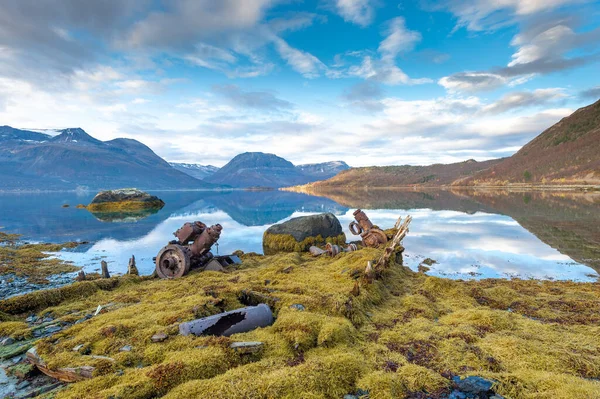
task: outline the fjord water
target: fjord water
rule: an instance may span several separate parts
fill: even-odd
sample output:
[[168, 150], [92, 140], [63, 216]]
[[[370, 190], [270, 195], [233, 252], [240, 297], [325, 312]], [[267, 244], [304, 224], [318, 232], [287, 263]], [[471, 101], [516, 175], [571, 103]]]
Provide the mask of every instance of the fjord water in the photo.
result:
[[427, 258], [436, 260], [428, 274], [456, 278], [507, 278], [566, 279], [591, 282], [597, 278], [600, 265], [600, 193], [554, 193], [481, 191], [475, 192], [425, 191], [376, 191], [328, 193], [328, 198], [281, 191], [233, 191], [229, 192], [185, 191], [153, 192], [167, 203], [161, 211], [138, 218], [131, 215], [120, 219], [96, 217], [84, 209], [76, 209], [75, 204], [88, 204], [95, 193], [0, 194], [0, 229], [6, 232], [22, 234], [24, 240], [35, 242], [56, 242], [77, 241], [88, 242], [74, 249], [62, 252], [57, 256], [83, 267], [87, 272], [99, 269], [101, 260], [106, 260], [112, 273], [125, 273], [129, 256], [135, 255], [141, 273], [150, 274], [154, 267], [152, 259], [173, 237], [172, 233], [187, 221], [200, 220], [207, 224], [220, 223], [224, 228], [218, 247], [213, 252], [226, 254], [238, 249], [248, 252], [262, 252], [262, 235], [268, 226], [293, 217], [323, 212], [332, 212], [338, 217], [349, 240], [358, 239], [347, 230], [355, 208], [363, 208], [375, 224], [383, 228], [392, 227], [398, 216], [413, 215], [410, 232], [405, 241], [405, 264], [414, 270]]

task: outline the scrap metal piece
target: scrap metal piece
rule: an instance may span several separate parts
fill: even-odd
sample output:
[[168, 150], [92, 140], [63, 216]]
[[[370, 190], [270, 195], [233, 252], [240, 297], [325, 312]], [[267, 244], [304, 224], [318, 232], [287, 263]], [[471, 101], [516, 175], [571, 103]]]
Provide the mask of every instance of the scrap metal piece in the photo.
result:
[[189, 272], [191, 265], [190, 255], [188, 249], [178, 244], [170, 244], [161, 249], [156, 259], [156, 272], [160, 278], [175, 278], [183, 276]]
[[374, 226], [366, 214], [360, 209], [358, 209], [353, 213], [355, 220], [349, 224], [349, 229], [352, 234], [361, 236], [363, 244], [368, 247], [372, 247], [374, 248], [387, 243], [387, 236], [382, 230]]
[[340, 246], [328, 243], [327, 242], [325, 249], [322, 249], [316, 246], [311, 246], [308, 251], [314, 256], [319, 256], [325, 254], [329, 254], [332, 258], [341, 252], [353, 252], [358, 250], [358, 245], [351, 243], [344, 249]]
[[[206, 267], [214, 257], [210, 250], [213, 245], [217, 243], [223, 228], [219, 223], [209, 227], [205, 224], [199, 221], [185, 223], [183, 226], [173, 233], [176, 239], [172, 241], [159, 252], [158, 256], [154, 259], [156, 263], [156, 274], [162, 278], [178, 278], [188, 273], [191, 268]], [[236, 256], [234, 260], [230, 255], [229, 258], [225, 257], [221, 257], [211, 266], [210, 270], [220, 270], [219, 264], [223, 267], [235, 263], [242, 263]]]
[[180, 334], [186, 336], [192, 334], [197, 336], [206, 335], [229, 336], [236, 333], [248, 332], [260, 327], [267, 327], [273, 323], [273, 315], [271, 310], [268, 305], [263, 303], [256, 306], [251, 306], [195, 320], [189, 322], [181, 323], [179, 327]]

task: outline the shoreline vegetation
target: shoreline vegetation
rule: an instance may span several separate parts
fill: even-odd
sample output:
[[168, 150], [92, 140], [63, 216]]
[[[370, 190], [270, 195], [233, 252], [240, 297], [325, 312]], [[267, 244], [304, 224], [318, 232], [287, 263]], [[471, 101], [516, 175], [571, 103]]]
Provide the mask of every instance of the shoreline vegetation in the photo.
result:
[[43, 243], [24, 243], [20, 242], [20, 235], [16, 234], [8, 234], [0, 231], [0, 276], [11, 275], [18, 277], [23, 277], [33, 283], [42, 284], [48, 283], [47, 277], [59, 274], [72, 273], [80, 270], [81, 268], [56, 258], [52, 258], [52, 254], [66, 248], [74, 248], [81, 244], [73, 241], [61, 244]]
[[[0, 349], [1, 358], [10, 358], [32, 347], [49, 370], [75, 372], [78, 382], [56, 387], [47, 395], [53, 398], [130, 398], [134, 399], [199, 397], [210, 391], [214, 398], [322, 397], [327, 398], [368, 394], [370, 398], [448, 398], [460, 377], [477, 376], [493, 382], [493, 391], [507, 398], [576, 398], [600, 396], [600, 391], [599, 284], [556, 281], [486, 279], [478, 281], [451, 280], [414, 272], [402, 265], [402, 247], [391, 256], [388, 266], [373, 277], [366, 274], [365, 266], [382, 255], [383, 249], [367, 249], [317, 259], [303, 252], [271, 255], [242, 254], [243, 265], [229, 268], [225, 273], [195, 271], [177, 280], [161, 280], [150, 277], [125, 276], [79, 282], [60, 288], [34, 292], [0, 301], [0, 335], [15, 341]], [[229, 337], [179, 336], [179, 323], [263, 302], [272, 307], [276, 319], [273, 325]], [[261, 342], [259, 351], [246, 353], [231, 348], [233, 342]], [[158, 334], [165, 340], [153, 340]]]

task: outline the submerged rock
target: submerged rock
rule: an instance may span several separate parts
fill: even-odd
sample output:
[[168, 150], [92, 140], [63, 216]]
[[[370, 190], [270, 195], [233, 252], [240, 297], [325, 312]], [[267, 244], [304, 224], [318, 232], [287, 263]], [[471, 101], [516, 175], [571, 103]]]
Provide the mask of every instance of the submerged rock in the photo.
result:
[[279, 252], [299, 252], [307, 250], [311, 245], [324, 245], [327, 241], [336, 244], [344, 244], [346, 239], [339, 221], [332, 213], [319, 214], [294, 218], [282, 223], [273, 225], [264, 232], [263, 239], [263, 250], [265, 254], [273, 254]]
[[98, 193], [87, 207], [88, 211], [95, 212], [115, 213], [126, 211], [133, 211], [153, 209], [161, 209], [165, 204], [162, 200], [143, 191], [132, 188], [126, 188], [128, 189], [109, 190]]

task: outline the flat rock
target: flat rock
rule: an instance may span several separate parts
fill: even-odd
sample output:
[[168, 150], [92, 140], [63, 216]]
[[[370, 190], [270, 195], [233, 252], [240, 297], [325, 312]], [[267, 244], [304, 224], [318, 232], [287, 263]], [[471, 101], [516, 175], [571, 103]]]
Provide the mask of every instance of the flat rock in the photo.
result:
[[0, 342], [1, 347], [2, 346], [6, 346], [11, 345], [15, 343], [15, 340], [11, 337], [5, 337], [7, 338], [3, 338]]
[[282, 223], [273, 225], [267, 229], [266, 234], [287, 234], [292, 236], [296, 241], [300, 242], [309, 237], [315, 237], [319, 235], [323, 238], [334, 237], [341, 235], [343, 231], [340, 223], [336, 216], [331, 213], [324, 213], [320, 214], [294, 218]]
[[168, 335], [163, 333], [160, 333], [156, 334], [151, 337], [151, 341], [156, 343], [166, 341], [164, 340], [168, 339]]

